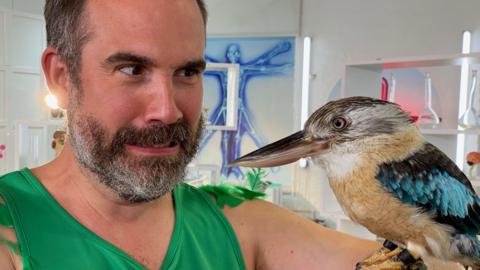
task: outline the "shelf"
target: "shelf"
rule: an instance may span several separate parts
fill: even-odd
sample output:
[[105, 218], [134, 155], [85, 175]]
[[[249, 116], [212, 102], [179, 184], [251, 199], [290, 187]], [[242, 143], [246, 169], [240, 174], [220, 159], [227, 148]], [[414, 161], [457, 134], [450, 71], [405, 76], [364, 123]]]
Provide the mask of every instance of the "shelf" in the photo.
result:
[[480, 64], [480, 53], [470, 53], [468, 54], [457, 54], [413, 57], [409, 57], [385, 59], [380, 58], [372, 61], [357, 62], [349, 63], [346, 66], [344, 76], [342, 82], [342, 91], [341, 96], [345, 97], [352, 96], [367, 96], [380, 98], [380, 93], [382, 78], [382, 71], [388, 69], [413, 68], [443, 66], [459, 66], [463, 64], [477, 65]]
[[373, 70], [386, 69], [407, 68], [430, 67], [435, 66], [462, 65], [463, 63], [470, 64], [480, 64], [480, 53], [470, 53], [468, 54], [454, 54], [448, 55], [426, 56], [421, 57], [401, 58], [383, 59], [379, 58], [374, 61], [366, 62], [354, 63], [346, 66], [352, 67], [369, 69]]
[[421, 133], [425, 135], [454, 135], [463, 134], [480, 135], [480, 129], [476, 128], [477, 129], [463, 129], [445, 128], [434, 128], [430, 129], [420, 129]]

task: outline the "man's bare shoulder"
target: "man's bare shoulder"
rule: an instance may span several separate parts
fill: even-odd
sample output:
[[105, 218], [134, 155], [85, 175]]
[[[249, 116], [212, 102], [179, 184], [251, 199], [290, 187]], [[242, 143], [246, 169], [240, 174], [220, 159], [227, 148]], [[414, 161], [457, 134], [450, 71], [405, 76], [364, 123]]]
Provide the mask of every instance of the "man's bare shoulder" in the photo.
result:
[[[22, 269], [22, 259], [14, 227], [9, 220], [11, 219], [8, 217], [0, 217], [3, 222], [0, 223], [0, 269], [11, 270], [18, 269]], [[6, 207], [5, 203], [2, 197], [0, 195], [0, 207]], [[8, 215], [8, 211], [1, 211], [1, 215]]]
[[246, 201], [235, 208], [227, 207], [223, 210], [233, 227], [239, 240], [248, 269], [354, 269], [356, 263], [369, 255], [379, 247], [379, 243], [359, 239], [324, 227], [294, 213], [287, 209], [262, 200]]

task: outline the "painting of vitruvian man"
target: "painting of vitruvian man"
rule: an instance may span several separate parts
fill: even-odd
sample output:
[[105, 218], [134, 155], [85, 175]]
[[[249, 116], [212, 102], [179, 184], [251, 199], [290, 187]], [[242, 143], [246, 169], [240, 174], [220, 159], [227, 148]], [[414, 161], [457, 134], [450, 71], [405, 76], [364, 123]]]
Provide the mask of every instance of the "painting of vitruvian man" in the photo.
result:
[[[201, 152], [199, 159], [200, 163], [220, 164], [222, 177], [233, 179], [241, 179], [245, 173], [238, 167], [230, 167], [226, 164], [239, 156], [273, 141], [293, 130], [294, 104], [294, 79], [295, 37], [253, 37], [249, 38], [208, 38], [205, 58], [208, 63], [221, 63], [238, 64], [239, 68], [238, 80], [236, 130], [206, 129], [200, 146]], [[227, 72], [219, 70], [207, 70], [204, 75], [204, 111], [205, 121], [210, 125], [218, 126], [225, 125], [227, 108]], [[279, 169], [273, 171], [273, 175], [281, 173]]]

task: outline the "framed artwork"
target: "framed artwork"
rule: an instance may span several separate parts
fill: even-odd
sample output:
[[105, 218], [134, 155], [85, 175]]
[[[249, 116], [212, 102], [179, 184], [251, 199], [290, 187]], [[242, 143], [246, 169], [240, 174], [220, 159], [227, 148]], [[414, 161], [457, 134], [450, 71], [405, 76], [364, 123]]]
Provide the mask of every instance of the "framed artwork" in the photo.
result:
[[[296, 48], [295, 43], [296, 37], [208, 37], [205, 58], [209, 66], [204, 75], [204, 105], [207, 111], [205, 119], [211, 128], [206, 129], [200, 145], [201, 150], [198, 159], [198, 163], [205, 164], [219, 164], [221, 177], [227, 180], [241, 180], [246, 174], [239, 166], [229, 166], [228, 163], [243, 155], [289, 134], [294, 130], [295, 82], [294, 77]], [[270, 170], [268, 181], [288, 183], [291, 179], [291, 169], [287, 166]], [[236, 116], [231, 118], [227, 111], [236, 108]], [[229, 78], [229, 74], [238, 74], [237, 78]], [[236, 98], [232, 100], [230, 94], [236, 92]], [[237, 90], [233, 89], [233, 84], [237, 84]], [[237, 123], [230, 124], [231, 120]]]

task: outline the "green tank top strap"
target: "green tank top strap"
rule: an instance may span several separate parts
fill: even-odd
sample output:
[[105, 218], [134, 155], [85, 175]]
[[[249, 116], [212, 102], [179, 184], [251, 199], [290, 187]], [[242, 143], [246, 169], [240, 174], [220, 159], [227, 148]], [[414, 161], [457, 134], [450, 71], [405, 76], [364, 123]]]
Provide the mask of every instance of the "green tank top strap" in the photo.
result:
[[[91, 231], [76, 220], [54, 199], [37, 179], [26, 168], [19, 171], [5, 175], [0, 178], [0, 194], [4, 199], [6, 207], [2, 210], [0, 203], [0, 223], [14, 225], [24, 265], [24, 269], [29, 270], [46, 269], [51, 270], [82, 270], [89, 269], [144, 270], [144, 267], [127, 254]], [[206, 192], [185, 184], [180, 184], [173, 191], [173, 199], [175, 207], [175, 222], [173, 234], [161, 269], [221, 269], [244, 270], [245, 266], [238, 241], [230, 224], [216, 204]]]
[[[6, 204], [2, 203], [0, 203], [0, 226], [6, 228], [13, 228], [13, 222], [7, 208]], [[8, 246], [11, 251], [15, 254], [19, 255], [19, 248], [18, 244], [11, 241], [7, 239], [0, 235], [0, 245], [4, 245]]]

